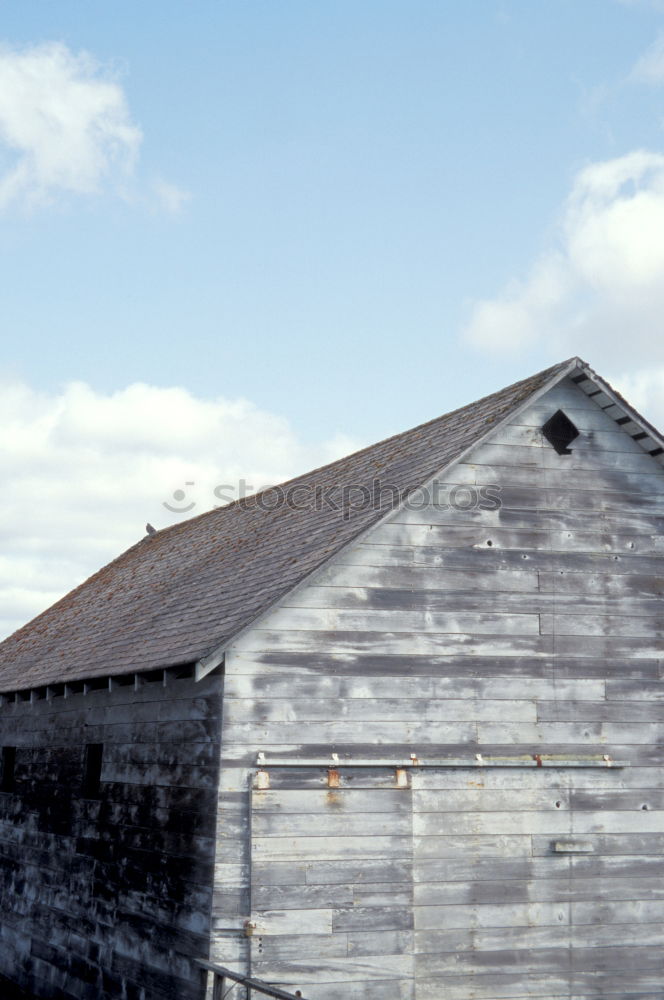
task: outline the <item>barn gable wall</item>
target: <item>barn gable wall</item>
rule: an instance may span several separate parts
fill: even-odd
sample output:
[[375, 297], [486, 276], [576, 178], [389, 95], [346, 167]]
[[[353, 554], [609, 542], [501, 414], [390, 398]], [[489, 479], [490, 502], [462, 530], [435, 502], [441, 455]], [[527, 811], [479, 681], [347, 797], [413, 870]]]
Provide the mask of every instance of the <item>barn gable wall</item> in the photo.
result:
[[[653, 879], [664, 843], [661, 582], [664, 577], [664, 480], [661, 467], [568, 380], [529, 407], [444, 477], [447, 486], [499, 487], [500, 507], [462, 509], [469, 493], [458, 492], [456, 510], [430, 504], [400, 511], [378, 525], [238, 639], [227, 652], [214, 905], [214, 958], [324, 999], [355, 997], [479, 998], [661, 996], [660, 950], [664, 903]], [[581, 432], [568, 456], [559, 456], [542, 438], [540, 426], [561, 406]], [[343, 764], [353, 760], [409, 760], [411, 753], [422, 759], [454, 758], [468, 767], [407, 769], [407, 780], [385, 765], [357, 771]], [[483, 768], [477, 756], [522, 758], [531, 768]], [[552, 755], [583, 767], [533, 767], [534, 758]], [[631, 766], [614, 770], [601, 763], [604, 753]], [[256, 779], [256, 752], [266, 754], [265, 777]], [[320, 764], [339, 755], [338, 778]], [[300, 768], [270, 767], [270, 760], [300, 762]], [[246, 918], [257, 924], [251, 937], [241, 935]]]
[[[0, 793], [0, 974], [41, 997], [123, 998], [130, 1000], [200, 997], [199, 977], [188, 959], [206, 954], [208, 940], [219, 744], [220, 677], [211, 676], [198, 685], [191, 679], [102, 690], [28, 703], [4, 704], [0, 710], [1, 745], [16, 747], [15, 790]], [[85, 745], [103, 743], [100, 791], [91, 798], [83, 788]]]

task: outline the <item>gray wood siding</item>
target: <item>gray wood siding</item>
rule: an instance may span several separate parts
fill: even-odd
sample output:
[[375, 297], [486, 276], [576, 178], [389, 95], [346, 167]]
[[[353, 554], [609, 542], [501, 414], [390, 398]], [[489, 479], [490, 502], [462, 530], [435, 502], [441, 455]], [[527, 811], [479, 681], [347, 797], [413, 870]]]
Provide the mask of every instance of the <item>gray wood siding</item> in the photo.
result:
[[[499, 486], [500, 508], [459, 510], [427, 503], [399, 511], [357, 541], [236, 641], [227, 653], [215, 888], [213, 957], [304, 992], [315, 1000], [388, 996], [422, 1000], [661, 998], [664, 907], [660, 858], [664, 845], [664, 683], [661, 602], [664, 585], [664, 475], [662, 468], [571, 382], [553, 389], [440, 479], [447, 485]], [[486, 756], [552, 754], [568, 758], [606, 754], [630, 764], [624, 770], [477, 768], [475, 754]], [[395, 788], [394, 770], [359, 771], [343, 765], [355, 759], [410, 758], [465, 758], [473, 769], [413, 768], [408, 789]], [[538, 429], [561, 406], [581, 431], [569, 456], [557, 456]], [[326, 770], [304, 764], [338, 753], [343, 810], [325, 810]], [[261, 794], [280, 808], [250, 808], [257, 751], [265, 752], [271, 786]], [[555, 854], [552, 844], [571, 836], [590, 847], [589, 854]], [[374, 907], [402, 918], [407, 897], [411, 922], [377, 928]], [[270, 757], [302, 763], [296, 769], [270, 768]], [[253, 937], [245, 938], [241, 928], [248, 917], [258, 924]]]
[[[38, 997], [163, 1000], [200, 1000], [199, 974], [192, 960], [206, 953], [209, 937], [220, 732], [220, 677], [214, 674], [197, 685], [192, 678], [148, 683], [134, 691], [134, 685], [2, 706], [0, 713], [1, 744], [16, 747], [16, 785], [13, 792], [0, 791], [0, 973]], [[85, 744], [104, 744], [99, 793], [89, 798], [83, 784]]]

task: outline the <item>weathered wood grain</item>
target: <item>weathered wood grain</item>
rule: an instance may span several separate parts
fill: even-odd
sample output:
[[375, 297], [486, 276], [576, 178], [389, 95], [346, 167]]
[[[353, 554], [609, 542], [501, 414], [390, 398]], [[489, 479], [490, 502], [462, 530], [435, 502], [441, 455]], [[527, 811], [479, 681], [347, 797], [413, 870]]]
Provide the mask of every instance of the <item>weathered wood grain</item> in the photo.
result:
[[[572, 928], [563, 921], [558, 926], [506, 927], [415, 931], [413, 949], [416, 955], [434, 955], [447, 952], [454, 953], [476, 951], [480, 953], [517, 949], [522, 950], [536, 950], [544, 948], [570, 949], [573, 940], [581, 948], [615, 946], [617, 933], [615, 926], [598, 924], [577, 925]], [[639, 924], [621, 924], [619, 943], [630, 946], [657, 948], [661, 941], [661, 928], [656, 925]]]
[[[122, 687], [10, 706], [0, 719], [4, 741], [20, 733], [16, 795], [0, 795], [0, 898], [2, 915], [0, 973], [28, 969], [27, 955], [35, 958], [33, 988], [43, 994], [44, 983], [58, 983], [72, 996], [91, 996], [104, 973], [109, 992], [137, 996], [142, 989], [154, 996], [199, 1000], [193, 961], [207, 948], [215, 852], [214, 823], [220, 741], [220, 677], [207, 677], [200, 685], [182, 679], [169, 686], [148, 684], [138, 690]], [[95, 799], [83, 796], [84, 745], [90, 741], [104, 744], [100, 788]], [[21, 928], [20, 940], [7, 929], [9, 913]]]
[[540, 589], [533, 593], [465, 590], [454, 591], [375, 588], [314, 587], [289, 599], [288, 607], [337, 609], [364, 612], [370, 611], [393, 612], [420, 610], [426, 614], [430, 612], [483, 612], [509, 614], [569, 614], [587, 617], [591, 612], [596, 615], [618, 614], [641, 617], [661, 617], [662, 596], [630, 596], [626, 593], [614, 594], [581, 595], [568, 592], [563, 579], [557, 573], [549, 590], [545, 590], [540, 579]]
[[[563, 1000], [653, 1000], [662, 993], [655, 972], [662, 932], [660, 857], [664, 849], [664, 720], [660, 712], [664, 667], [661, 603], [664, 596], [664, 469], [570, 381], [526, 409], [471, 455], [438, 477], [443, 494], [456, 484], [499, 486], [500, 507], [450, 510], [443, 502], [407, 505], [352, 544], [236, 642], [226, 658], [222, 788], [246, 798], [230, 800], [227, 827], [218, 837], [218, 856], [234, 880], [241, 872], [254, 886], [254, 904], [294, 931], [251, 940], [253, 965], [302, 983], [304, 974], [315, 976], [317, 1000], [356, 998], [413, 996], [418, 1000]], [[326, 768], [305, 768], [307, 758], [408, 755], [611, 754], [633, 765], [624, 769], [412, 768], [407, 789], [394, 788], [395, 773], [338, 768], [339, 789], [328, 789]], [[559, 457], [541, 435], [541, 425], [561, 406], [582, 431], [569, 456]], [[303, 763], [298, 769], [270, 769], [270, 790], [248, 811], [256, 750]], [[553, 846], [558, 839], [582, 839], [591, 853], [557, 855]], [[303, 924], [305, 912], [324, 913], [330, 929], [315, 934]], [[371, 977], [385, 955], [383, 979]], [[251, 869], [245, 850], [252, 829]], [[350, 967], [349, 955], [369, 960]]]
[[[366, 699], [356, 698], [339, 702], [339, 713], [344, 719], [362, 722], [381, 720], [392, 722], [397, 713], [403, 721], [445, 722], [505, 719], [516, 721], [537, 722], [537, 710], [533, 702], [501, 699], [499, 707], [488, 701], [476, 699], [437, 699], [413, 698], [401, 700], [385, 698], [376, 698], [376, 705], [367, 706]], [[244, 724], [253, 721], [267, 721], [279, 723], [325, 721], [330, 717], [330, 700], [316, 699], [303, 699], [273, 698], [268, 700], [239, 699], [234, 703], [227, 706], [227, 725]]]

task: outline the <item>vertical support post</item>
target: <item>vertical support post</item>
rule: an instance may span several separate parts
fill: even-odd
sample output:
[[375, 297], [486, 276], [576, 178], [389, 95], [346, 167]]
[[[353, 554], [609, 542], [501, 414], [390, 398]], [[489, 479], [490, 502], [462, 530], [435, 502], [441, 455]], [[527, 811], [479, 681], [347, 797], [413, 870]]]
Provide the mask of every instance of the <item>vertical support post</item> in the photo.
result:
[[225, 978], [214, 973], [212, 1000], [222, 1000], [225, 988]]

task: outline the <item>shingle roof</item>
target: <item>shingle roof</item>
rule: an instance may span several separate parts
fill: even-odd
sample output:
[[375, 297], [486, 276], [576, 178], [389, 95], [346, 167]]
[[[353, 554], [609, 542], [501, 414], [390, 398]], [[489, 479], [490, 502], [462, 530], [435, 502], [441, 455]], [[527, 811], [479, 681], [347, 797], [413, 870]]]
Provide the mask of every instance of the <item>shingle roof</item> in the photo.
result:
[[[388, 511], [371, 506], [349, 511], [346, 519], [326, 505], [298, 511], [283, 503], [271, 511], [262, 508], [277, 500], [277, 494], [267, 492], [206, 513], [146, 537], [0, 644], [0, 691], [19, 690], [57, 682], [150, 670], [196, 661], [232, 637]], [[396, 486], [401, 497], [431, 479], [534, 393], [581, 362], [572, 358], [469, 405], [290, 481], [282, 488], [301, 500], [306, 489], [331, 490], [338, 501], [342, 485], [372, 486], [374, 479]]]

